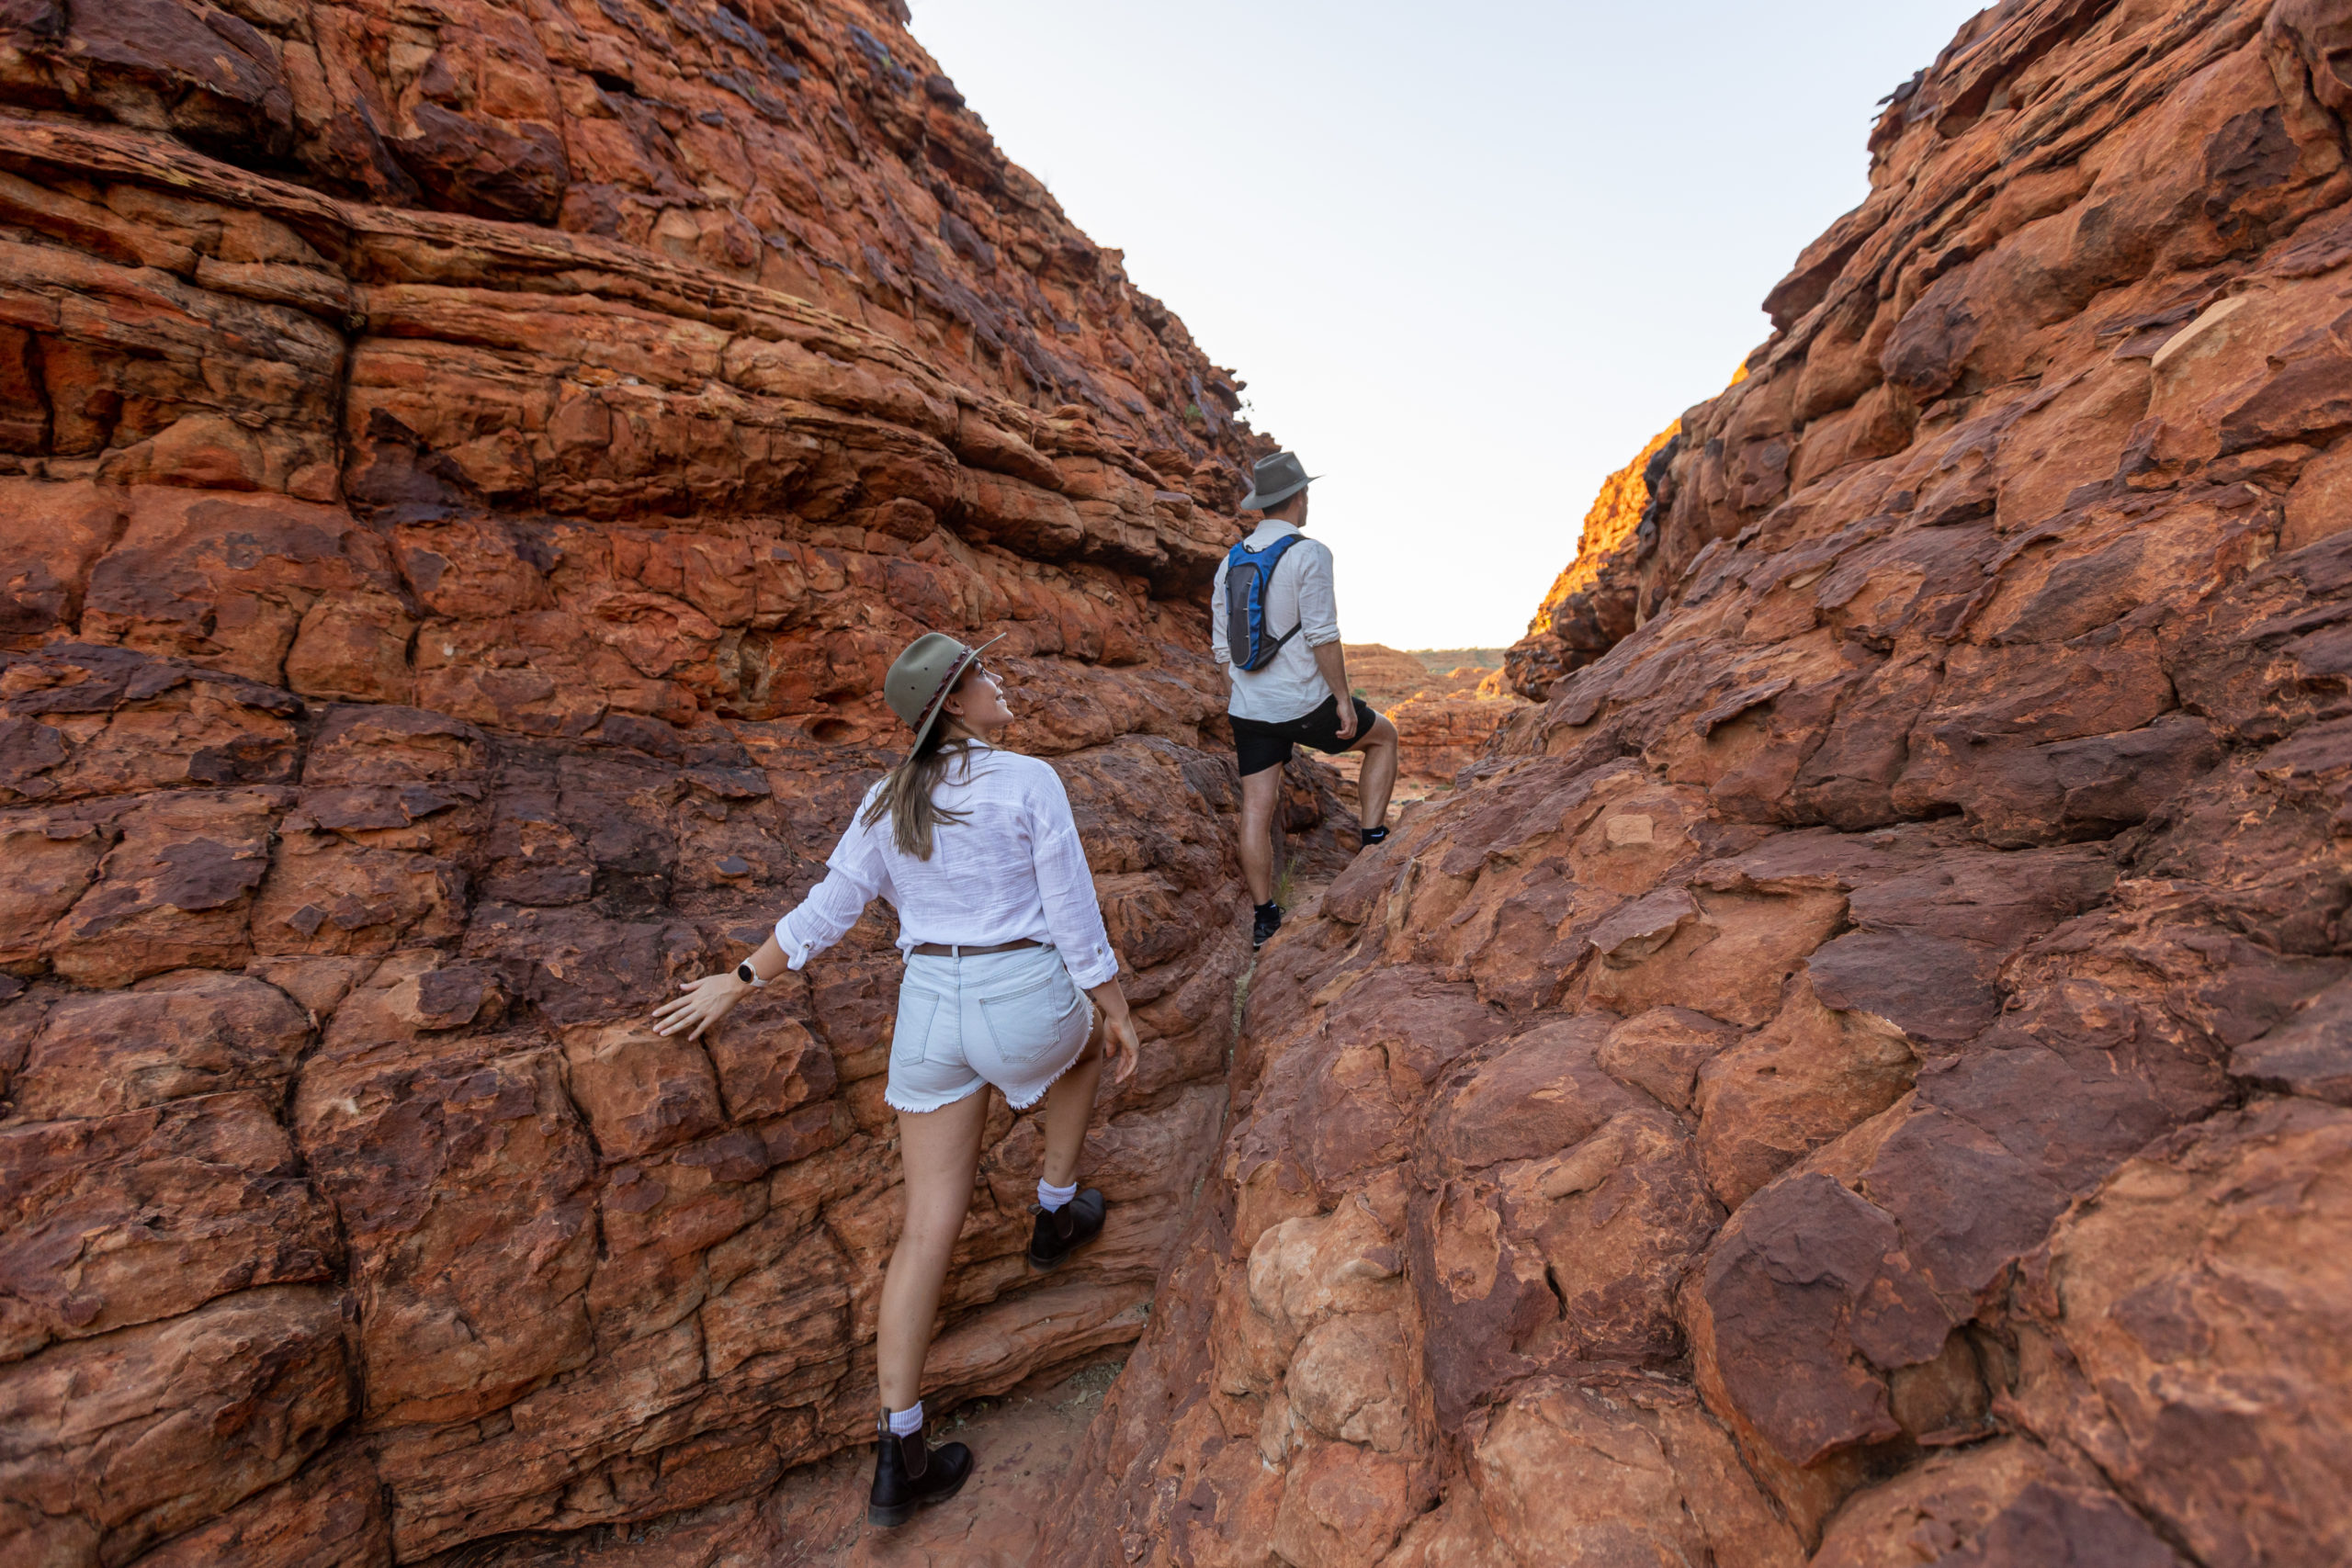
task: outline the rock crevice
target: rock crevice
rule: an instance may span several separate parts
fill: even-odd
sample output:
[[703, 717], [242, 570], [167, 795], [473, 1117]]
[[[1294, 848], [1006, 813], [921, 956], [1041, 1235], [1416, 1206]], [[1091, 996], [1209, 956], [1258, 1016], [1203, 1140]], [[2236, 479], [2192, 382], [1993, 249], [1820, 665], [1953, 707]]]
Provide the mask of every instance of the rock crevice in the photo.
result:
[[2338, 643], [2351, 586], [2343, 323], [2352, 264], [2341, 62], [2352, 14], [2324, 0], [2125, 4], [2019, 0], [1988, 9], [1888, 106], [1871, 140], [1873, 191], [1772, 292], [1773, 337], [1612, 490], [1510, 671], [1532, 699], [1453, 793], [1350, 869], [1261, 955], [1237, 1055], [1233, 1127], [1144, 1340], [1088, 1438], [1085, 1486], [1049, 1562], [1519, 1568], [1566, 1561], [1739, 1564], [2306, 1563], [2343, 1558], [2352, 1416], [2343, 1359], [2344, 987], [2352, 984], [2352, 668]]

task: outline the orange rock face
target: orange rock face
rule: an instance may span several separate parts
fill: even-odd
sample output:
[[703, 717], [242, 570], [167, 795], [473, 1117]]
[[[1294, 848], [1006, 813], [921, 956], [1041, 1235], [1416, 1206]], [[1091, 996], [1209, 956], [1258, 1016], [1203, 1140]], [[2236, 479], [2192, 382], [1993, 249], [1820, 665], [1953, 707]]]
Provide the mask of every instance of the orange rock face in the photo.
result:
[[1889, 106], [1872, 138], [1873, 189], [1771, 295], [1775, 335], [1648, 470], [1647, 522], [1577, 590], [1624, 612], [1471, 780], [1355, 864], [1261, 953], [1235, 1066], [1235, 1122], [1143, 1340], [1089, 1438], [1080, 1495], [1048, 1562], [1479, 1568], [1578, 1562], [1753, 1565], [2319, 1563], [2352, 1554], [2341, 1481], [2352, 1469], [2346, 1140], [2352, 1137], [2352, 512], [2346, 509], [2352, 179], [2345, 165], [2352, 10], [2332, 0], [2143, 5], [2040, 0], [1990, 9]]
[[1542, 701], [1558, 679], [1597, 659], [1634, 628], [1634, 608], [1624, 569], [1637, 546], [1635, 535], [1647, 511], [1653, 470], [1661, 475], [1671, 456], [1660, 457], [1681, 433], [1679, 420], [1646, 445], [1630, 463], [1605, 480], [1584, 521], [1574, 558], [1550, 588], [1523, 637], [1508, 651], [1504, 667], [1510, 688], [1525, 699]]
[[[40, 1564], [416, 1562], [487, 1536], [619, 1523], [744, 1495], [868, 1429], [875, 1297], [897, 1215], [891, 1119], [879, 1098], [897, 963], [881, 917], [698, 1043], [650, 1036], [644, 1014], [681, 979], [733, 961], [802, 893], [899, 734], [877, 694], [887, 660], [922, 627], [989, 637], [1023, 715], [1013, 742], [1053, 759], [1069, 785], [1148, 1043], [1137, 1082], [1103, 1110], [1089, 1167], [1120, 1216], [1103, 1245], [1041, 1289], [1021, 1258], [1040, 1134], [999, 1111], [933, 1369], [948, 1401], [1132, 1339], [1216, 1134], [1244, 939], [1204, 592], [1259, 439], [1232, 422], [1237, 386], [1002, 156], [890, 8], [833, 0], [533, 0], [526, 4], [29, 0], [0, 19], [0, 1560]], [[1288, 822], [1308, 833], [1330, 792], [1299, 789]]]

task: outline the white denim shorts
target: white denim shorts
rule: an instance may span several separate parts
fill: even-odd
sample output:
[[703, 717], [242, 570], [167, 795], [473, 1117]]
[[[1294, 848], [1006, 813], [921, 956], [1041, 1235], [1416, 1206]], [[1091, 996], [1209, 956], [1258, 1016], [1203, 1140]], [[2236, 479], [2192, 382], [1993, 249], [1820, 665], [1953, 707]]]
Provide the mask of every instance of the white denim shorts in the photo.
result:
[[896, 1018], [885, 1100], [899, 1111], [926, 1112], [956, 1102], [988, 1084], [998, 1088], [1014, 1111], [1035, 1105], [1076, 1061], [1092, 1030], [1093, 1006], [1077, 987], [1055, 947], [1041, 946], [962, 957], [913, 954], [907, 959]]

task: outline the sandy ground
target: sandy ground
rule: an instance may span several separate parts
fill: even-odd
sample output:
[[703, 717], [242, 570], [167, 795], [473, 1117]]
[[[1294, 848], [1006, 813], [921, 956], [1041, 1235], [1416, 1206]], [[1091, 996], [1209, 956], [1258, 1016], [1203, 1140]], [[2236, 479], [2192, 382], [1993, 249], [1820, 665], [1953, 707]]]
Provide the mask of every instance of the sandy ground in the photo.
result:
[[873, 1450], [865, 1444], [786, 1475], [764, 1498], [674, 1515], [642, 1527], [483, 1543], [441, 1559], [436, 1568], [1022, 1568], [1031, 1562], [1045, 1522], [1065, 1505], [1064, 1483], [1083, 1434], [1123, 1362], [1115, 1359], [1094, 1364], [1046, 1389], [965, 1405], [934, 1428], [935, 1441], [964, 1441], [976, 1452], [976, 1472], [959, 1495], [892, 1531], [869, 1530], [864, 1519]]
[[976, 1472], [960, 1495], [893, 1531], [868, 1530], [864, 1520], [865, 1501], [872, 1472], [871, 1450], [860, 1449], [788, 1475], [766, 1503], [787, 1545], [777, 1568], [863, 1568], [865, 1564], [936, 1568], [1023, 1568], [1032, 1562], [1043, 1525], [1058, 1510], [1077, 1446], [1123, 1362], [1100, 1363], [1036, 1395], [985, 1402], [960, 1411], [944, 1422], [936, 1440], [967, 1442], [976, 1453]]

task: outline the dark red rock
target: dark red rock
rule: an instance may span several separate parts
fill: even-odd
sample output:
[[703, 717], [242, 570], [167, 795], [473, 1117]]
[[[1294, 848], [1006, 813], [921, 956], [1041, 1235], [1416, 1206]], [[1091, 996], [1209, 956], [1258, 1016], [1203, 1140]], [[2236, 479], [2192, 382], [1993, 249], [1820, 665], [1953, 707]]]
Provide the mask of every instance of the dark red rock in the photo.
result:
[[[1088, 1441], [1079, 1503], [1048, 1540], [1050, 1563], [1288, 1561], [1498, 1565], [1548, 1561], [2258, 1562], [2343, 1556], [2332, 1482], [2345, 1429], [2335, 1173], [2352, 779], [2352, 536], [2340, 525], [2346, 85], [2324, 62], [2352, 41], [2337, 5], [1996, 6], [1890, 102], [1871, 139], [1872, 190], [1773, 290], [1774, 337], [1641, 468], [1638, 516], [1588, 538], [1509, 666], [1540, 707], [1261, 955], [1222, 1161], [1146, 1337]], [[1351, 1331], [1369, 1388], [1415, 1413], [1401, 1448], [1314, 1425], [1342, 1380], [1289, 1334], [1265, 1287], [1300, 1239], [1385, 1204], [1401, 1210], [1403, 1383], [1375, 1333]], [[1353, 1009], [1437, 984], [1476, 997], [1498, 1026], [1433, 1074], [1409, 1069], [1394, 1024]], [[1399, 1526], [1369, 1477], [1403, 1454], [1418, 1515]], [[1324, 1495], [1352, 1499], [1348, 1536]]]
[[[2328, 1484], [2352, 1427], [2340, 1378], [2342, 1296], [2332, 1275], [2344, 1253], [2346, 1112], [2335, 1106], [2293, 1100], [2260, 1101], [2188, 1131], [2120, 1168], [2098, 1195], [2058, 1226], [2023, 1290], [2017, 1418], [2034, 1433], [2075, 1446], [2144, 1506], [2148, 1517], [2202, 1561], [2326, 1560], [2343, 1551], [2346, 1527]], [[2246, 1390], [2259, 1390], [2258, 1404], [2239, 1403]]]
[[10, 1096], [15, 1114], [35, 1120], [100, 1116], [225, 1089], [255, 1089], [277, 1096], [311, 1036], [310, 1020], [286, 995], [255, 980], [199, 970], [155, 977], [131, 991], [68, 997], [50, 1010], [26, 1057]]
[[186, 1313], [220, 1295], [253, 1286], [331, 1280], [345, 1259], [333, 1215], [310, 1184], [266, 1095], [240, 1092], [203, 1096], [110, 1116], [0, 1126], [0, 1214], [6, 1214], [0, 1264], [6, 1292], [0, 1300], [0, 1357], [20, 1359], [55, 1340], [79, 1339]]
[[2306, 1000], [2289, 1019], [2234, 1052], [2230, 1062], [2232, 1073], [2270, 1089], [2331, 1101], [2339, 1105], [2352, 1105], [2352, 986], [2341, 982]]
[[[174, 1448], [134, 1486], [69, 1444], [12, 1456], [0, 1548], [56, 1562], [414, 1560], [522, 1530], [585, 1529], [735, 1499], [865, 1436], [874, 1301], [896, 1207], [880, 1079], [897, 959], [884, 917], [699, 1043], [655, 1042], [643, 1018], [682, 979], [740, 957], [801, 893], [904, 733], [879, 691], [890, 658], [922, 629], [990, 639], [1021, 715], [1012, 742], [1057, 762], [1073, 797], [1145, 1040], [1137, 1082], [1105, 1103], [1095, 1171], [1127, 1218], [1054, 1292], [1033, 1291], [1022, 1256], [1035, 1124], [1000, 1114], [931, 1395], [944, 1406], [1128, 1341], [1208, 1160], [1244, 955], [1231, 773], [1203, 597], [1264, 439], [1237, 422], [1240, 389], [997, 149], [886, 6], [612, 8], [526, 21], [487, 6], [422, 24], [395, 6], [0, 6], [8, 258], [0, 272], [0, 1131], [12, 1206], [0, 1235], [17, 1429], [60, 1431], [78, 1346], [169, 1334], [243, 1296], [328, 1292], [342, 1438], [278, 1441], [257, 1469], [228, 1416], [207, 1465]], [[176, 1409], [226, 1409], [300, 1356], [263, 1335], [138, 1373]], [[1317, 875], [1338, 862], [1331, 774], [1302, 762], [1285, 804], [1296, 865]]]
[[177, 1317], [52, 1349], [0, 1372], [0, 1529], [37, 1560], [74, 1562], [128, 1561], [151, 1545], [213, 1519], [301, 1467], [353, 1414], [353, 1377], [335, 1292], [311, 1285], [232, 1293]]

